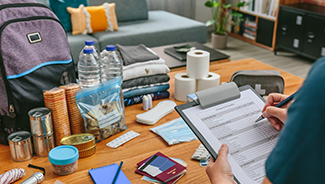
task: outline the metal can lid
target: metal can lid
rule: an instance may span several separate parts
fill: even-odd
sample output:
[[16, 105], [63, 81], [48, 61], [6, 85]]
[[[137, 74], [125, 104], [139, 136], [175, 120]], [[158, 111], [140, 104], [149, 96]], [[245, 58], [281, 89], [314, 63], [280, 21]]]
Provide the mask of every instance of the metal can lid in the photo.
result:
[[18, 142], [23, 141], [31, 137], [31, 134], [29, 132], [25, 131], [18, 131], [13, 133], [12, 133], [8, 136], [8, 140], [12, 142]]
[[60, 143], [64, 145], [77, 145], [87, 143], [94, 140], [95, 138], [96, 137], [92, 134], [88, 133], [82, 133], [80, 134], [76, 134], [65, 137], [61, 139]]
[[37, 107], [39, 108], [34, 108], [29, 111], [28, 114], [30, 117], [42, 117], [49, 114], [50, 112], [51, 114], [51, 110], [49, 108], [43, 107]]

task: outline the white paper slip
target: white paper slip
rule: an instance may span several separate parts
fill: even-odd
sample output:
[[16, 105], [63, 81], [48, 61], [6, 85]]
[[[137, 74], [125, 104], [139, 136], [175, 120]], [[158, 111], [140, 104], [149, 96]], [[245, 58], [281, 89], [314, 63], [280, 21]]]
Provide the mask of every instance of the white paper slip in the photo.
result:
[[120, 136], [108, 143], [106, 145], [113, 148], [116, 148], [123, 144], [140, 135], [140, 134], [135, 132], [131, 130], [131, 131], [128, 132]]

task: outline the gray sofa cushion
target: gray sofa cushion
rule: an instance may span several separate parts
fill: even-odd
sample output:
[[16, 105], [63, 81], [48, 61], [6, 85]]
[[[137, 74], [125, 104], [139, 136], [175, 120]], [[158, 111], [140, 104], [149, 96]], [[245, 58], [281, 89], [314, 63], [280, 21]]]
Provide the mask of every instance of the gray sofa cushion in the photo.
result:
[[[67, 33], [68, 41], [69, 41], [70, 49], [72, 56], [74, 60], [75, 66], [77, 67], [77, 65], [79, 58], [79, 54], [82, 50], [85, 45], [85, 40], [94, 40], [95, 44], [95, 46], [97, 49], [101, 49], [99, 47], [99, 41], [95, 38], [90, 35], [72, 35], [71, 32], [69, 33]], [[76, 69], [77, 72], [77, 68]]]
[[123, 22], [137, 20], [148, 19], [148, 9], [147, 5], [146, 0], [108, 0], [110, 1], [104, 0], [88, 0], [89, 6], [96, 6], [101, 5], [106, 2], [112, 3], [116, 3], [116, 5], [115, 10], [118, 22]]
[[164, 45], [185, 42], [195, 41], [205, 43], [207, 38], [207, 30], [206, 25], [202, 23], [194, 20], [183, 17], [164, 11], [149, 11], [149, 19], [147, 20], [127, 22], [119, 23], [119, 30], [115, 32], [102, 32], [94, 33], [93, 36], [99, 40], [100, 44], [100, 49], [104, 49], [106, 45], [113, 44], [118, 44], [126, 46], [141, 44], [151, 47]]

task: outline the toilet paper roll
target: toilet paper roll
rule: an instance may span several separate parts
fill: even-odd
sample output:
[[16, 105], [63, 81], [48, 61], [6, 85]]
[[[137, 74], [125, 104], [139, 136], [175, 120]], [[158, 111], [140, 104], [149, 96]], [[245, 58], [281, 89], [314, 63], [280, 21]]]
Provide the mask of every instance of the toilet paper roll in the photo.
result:
[[197, 91], [199, 91], [210, 88], [216, 86], [218, 86], [220, 82], [220, 75], [217, 74], [212, 72], [209, 72], [208, 75], [208, 77], [200, 79], [197, 79]]
[[192, 78], [189, 78], [186, 73], [177, 73], [175, 76], [175, 87], [174, 98], [179, 101], [184, 101], [188, 100], [186, 98], [188, 94], [191, 94], [196, 92], [196, 79]]
[[208, 77], [209, 69], [210, 53], [206, 51], [200, 50], [194, 50], [187, 53], [186, 68], [187, 74], [190, 78], [199, 79]]

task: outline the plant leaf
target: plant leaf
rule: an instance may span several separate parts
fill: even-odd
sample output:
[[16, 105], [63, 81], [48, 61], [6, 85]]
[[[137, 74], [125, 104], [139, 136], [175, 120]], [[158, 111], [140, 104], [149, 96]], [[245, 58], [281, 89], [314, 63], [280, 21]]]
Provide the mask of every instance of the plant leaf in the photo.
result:
[[223, 4], [223, 6], [226, 10], [227, 9], [231, 7], [231, 4]]
[[204, 5], [207, 7], [212, 8], [220, 6], [219, 5], [218, 1], [217, 3], [216, 1], [215, 3], [211, 1], [207, 1]]
[[238, 8], [245, 6], [250, 4], [250, 1], [249, 3], [243, 2], [239, 3], [235, 6]]
[[204, 5], [207, 7], [213, 8], [211, 7], [213, 7], [213, 3], [210, 1], [206, 1]]
[[205, 25], [208, 27], [209, 26], [215, 23], [215, 21], [213, 20], [208, 20]]
[[237, 12], [233, 12], [232, 15], [236, 17], [242, 17], [243, 15], [241, 13]]

